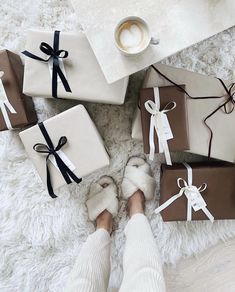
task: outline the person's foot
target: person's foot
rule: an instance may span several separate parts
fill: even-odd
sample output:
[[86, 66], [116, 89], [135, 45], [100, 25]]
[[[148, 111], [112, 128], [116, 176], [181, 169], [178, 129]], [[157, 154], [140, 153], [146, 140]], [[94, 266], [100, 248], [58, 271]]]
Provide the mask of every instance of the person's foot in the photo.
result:
[[129, 217], [131, 217], [135, 214], [139, 213], [144, 214], [145, 204], [145, 198], [143, 192], [141, 190], [137, 190], [128, 200], [127, 207]]
[[108, 231], [110, 233], [112, 232], [113, 218], [112, 214], [109, 211], [105, 210], [96, 218], [96, 229], [104, 229]]
[[107, 176], [102, 177], [96, 182], [91, 185], [90, 191], [88, 195], [88, 199], [86, 203], [88, 208], [88, 213], [90, 220], [96, 222], [96, 229], [100, 229], [102, 228], [106, 230], [110, 233], [112, 232], [112, 226], [113, 216], [116, 216], [118, 211], [117, 187], [112, 178]]

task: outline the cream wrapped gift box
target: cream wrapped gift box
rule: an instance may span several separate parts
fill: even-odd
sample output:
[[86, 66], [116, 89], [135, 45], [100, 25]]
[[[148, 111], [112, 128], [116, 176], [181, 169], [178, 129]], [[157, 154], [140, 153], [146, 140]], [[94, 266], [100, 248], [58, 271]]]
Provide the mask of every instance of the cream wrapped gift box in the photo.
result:
[[[82, 178], [90, 173], [108, 165], [109, 165], [109, 157], [106, 151], [102, 140], [95, 126], [83, 105], [78, 105], [56, 116], [51, 118], [40, 124], [30, 128], [20, 133], [20, 136], [25, 147], [26, 151], [36, 168], [44, 184], [48, 187], [49, 194], [53, 197], [53, 192], [50, 194], [50, 186], [48, 186], [48, 177], [46, 165], [48, 166], [51, 182], [51, 188], [56, 189], [62, 186], [66, 183], [61, 171], [54, 165], [53, 165], [55, 157], [52, 153], [47, 160], [48, 152], [53, 152], [52, 148], [55, 150], [77, 178]], [[42, 124], [44, 126], [54, 147], [52, 147], [48, 142], [39, 126]], [[67, 143], [64, 144], [64, 138], [61, 137], [67, 137]], [[58, 145], [62, 146], [59, 153], [58, 150]], [[47, 153], [42, 153], [44, 151]]]
[[[216, 78], [168, 66], [161, 64], [155, 64], [154, 66], [170, 80], [177, 84], [186, 84], [186, 90], [190, 96], [197, 97], [205, 97], [201, 99], [192, 99], [188, 97], [187, 102], [189, 130], [189, 142], [190, 148], [189, 152], [206, 156], [208, 155], [210, 136], [210, 130], [205, 126], [204, 119], [226, 101], [228, 101], [227, 106], [228, 111], [233, 108], [232, 96], [235, 91], [235, 86], [231, 87], [231, 82], [225, 81], [224, 82], [225, 87], [230, 91], [230, 96], [220, 81]], [[211, 147], [211, 157], [235, 163], [235, 137], [234, 133], [235, 111], [233, 111], [229, 114], [225, 113], [223, 107], [213, 115], [207, 119], [207, 123], [213, 132], [213, 137]], [[151, 66], [147, 72], [146, 78], [144, 83], [144, 87], [152, 87], [157, 86], [159, 87], [173, 85], [169, 80], [159, 74]], [[141, 130], [140, 113], [137, 113], [137, 117], [134, 121], [132, 129], [134, 129], [132, 136], [140, 138], [142, 129]], [[210, 97], [219, 97], [224, 96], [220, 98], [207, 98]]]
[[[107, 83], [94, 54], [85, 36], [81, 33], [48, 32], [29, 30], [26, 46], [26, 51], [29, 55], [25, 57], [25, 66], [23, 92], [33, 96], [48, 97], [52, 97], [52, 83], [53, 75], [52, 70], [53, 60], [58, 63], [61, 70], [71, 90], [67, 89], [67, 93], [65, 88], [58, 72], [56, 72], [54, 77], [57, 81], [56, 89], [58, 98], [74, 99], [111, 104], [123, 104], [128, 83], [128, 78], [122, 79], [110, 85]], [[49, 62], [44, 61], [50, 58]]]

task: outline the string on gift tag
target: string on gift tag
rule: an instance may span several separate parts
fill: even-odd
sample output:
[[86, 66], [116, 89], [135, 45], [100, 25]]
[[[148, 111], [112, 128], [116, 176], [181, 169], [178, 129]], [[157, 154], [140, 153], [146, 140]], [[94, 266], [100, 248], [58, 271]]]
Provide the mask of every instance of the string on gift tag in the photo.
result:
[[9, 102], [4, 86], [2, 80], [2, 76], [3, 78], [4, 72], [2, 71], [0, 71], [0, 109], [2, 113], [7, 129], [11, 130], [13, 129], [12, 126], [7, 110], [7, 109], [9, 110], [11, 114], [17, 114], [16, 110], [14, 108], [10, 102]]
[[79, 184], [82, 180], [83, 179], [77, 177], [70, 168], [66, 164], [58, 153], [63, 146], [67, 143], [67, 138], [64, 136], [60, 137], [60, 138], [56, 147], [54, 147], [53, 143], [43, 123], [39, 123], [38, 125], [45, 140], [47, 144], [40, 143], [34, 144], [33, 149], [37, 152], [43, 154], [47, 154], [46, 159], [47, 184], [47, 187], [49, 194], [52, 198], [56, 198], [57, 197], [54, 193], [51, 181], [50, 171], [48, 165], [50, 158], [51, 155], [54, 156], [57, 165], [63, 177], [67, 184], [73, 183], [72, 182], [72, 180], [77, 183]]
[[53, 47], [51, 47], [48, 43], [44, 42], [41, 43], [39, 49], [45, 54], [49, 56], [46, 60], [33, 54], [26, 50], [22, 52], [24, 55], [30, 58], [47, 63], [48, 62], [52, 59], [53, 64], [52, 73], [52, 95], [54, 98], [58, 98], [57, 92], [58, 88], [58, 77], [59, 77], [67, 93], [68, 92], [72, 92], [68, 82], [61, 68], [60, 63], [60, 59], [64, 59], [68, 57], [68, 51], [59, 49], [59, 48], [60, 31], [55, 31], [54, 34]]
[[[192, 209], [196, 212], [200, 210], [202, 210], [209, 220], [213, 223], [214, 219], [213, 215], [210, 212], [207, 208], [207, 205], [201, 194], [201, 192], [205, 191], [207, 187], [207, 183], [204, 183], [199, 187], [194, 186], [192, 183], [192, 169], [189, 164], [185, 163], [183, 163], [186, 168], [187, 172], [187, 181], [181, 178], [177, 178], [177, 184], [180, 189], [179, 193], [178, 193], [174, 195], [154, 211], [157, 215], [159, 213], [170, 205], [176, 200], [182, 196], [185, 195], [187, 199], [187, 221], [191, 221], [192, 219]], [[183, 185], [181, 185], [181, 182], [183, 182]]]
[[[208, 148], [208, 159], [212, 158], [211, 157], [211, 152], [213, 136], [213, 131], [207, 122], [209, 118], [210, 118], [215, 114], [222, 108], [225, 114], [230, 114], [234, 111], [235, 105], [235, 100], [234, 102], [235, 94], [235, 82], [231, 83], [229, 87], [226, 86], [222, 79], [218, 78], [215, 78], [220, 82], [224, 89], [226, 93], [225, 95], [217, 96], [193, 96], [188, 93], [183, 87], [179, 85], [164, 74], [153, 65], [151, 65], [155, 72], [172, 84], [177, 87], [180, 91], [184, 92], [190, 99], [220, 99], [226, 97], [226, 100], [214, 110], [204, 118], [203, 122], [208, 129], [210, 133], [210, 136]], [[230, 105], [230, 110], [229, 108]]]
[[167, 165], [172, 165], [169, 149], [167, 140], [174, 138], [168, 120], [166, 113], [173, 110], [176, 106], [176, 102], [170, 102], [160, 111], [160, 101], [159, 88], [155, 87], [154, 90], [154, 95], [155, 103], [151, 100], [146, 101], [144, 105], [145, 105], [145, 109], [151, 114], [150, 120], [149, 141], [150, 150], [149, 157], [150, 161], [154, 159], [155, 149], [155, 144], [154, 137], [156, 132], [158, 137], [159, 149], [159, 153], [164, 153], [166, 160]]

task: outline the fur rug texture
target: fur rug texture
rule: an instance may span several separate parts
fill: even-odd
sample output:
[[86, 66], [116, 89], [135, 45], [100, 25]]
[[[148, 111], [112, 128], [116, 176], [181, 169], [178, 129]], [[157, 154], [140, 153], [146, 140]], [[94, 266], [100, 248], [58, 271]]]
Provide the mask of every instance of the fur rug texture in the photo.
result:
[[[1, 192], [0, 211], [0, 292], [58, 292], [63, 291], [67, 276], [73, 265], [84, 241], [94, 229], [93, 223], [89, 222], [85, 205], [86, 197], [90, 183], [98, 178], [103, 174], [110, 174], [120, 186], [125, 165], [129, 156], [142, 154], [142, 143], [132, 140], [130, 136], [131, 124], [139, 89], [144, 76], [144, 72], [140, 72], [130, 77], [130, 83], [125, 104], [121, 106], [116, 106], [84, 103], [102, 135], [110, 153], [111, 159], [110, 167], [89, 175], [78, 187], [74, 184], [60, 189], [58, 199], [52, 200], [48, 195], [38, 175], [31, 162], [27, 157], [18, 135], [19, 131], [0, 133], [0, 188]], [[69, 0], [40, 0], [36, 1], [26, 0], [6, 0], [1, 2], [0, 17], [0, 44], [2, 48], [7, 48], [18, 53], [24, 49], [27, 29], [32, 28], [71, 30], [82, 30]], [[210, 222], [172, 223], [167, 224], [162, 222], [161, 216], [152, 214], [157, 204], [157, 195], [154, 200], [147, 205], [147, 215], [150, 220], [163, 262], [167, 264], [175, 264], [180, 258], [194, 255], [222, 240], [224, 241], [235, 235], [235, 221]], [[167, 59], [164, 63], [228, 79], [235, 78], [235, 27], [187, 49]], [[125, 240], [123, 231], [128, 219], [125, 210], [125, 203], [121, 202], [119, 215], [115, 220], [115, 231], [112, 237], [112, 271], [110, 285], [114, 287], [118, 287], [122, 278], [122, 258]], [[39, 119], [44, 120], [75, 105], [77, 102], [47, 100], [35, 97], [34, 99]], [[203, 158], [190, 154], [174, 154], [174, 161], [195, 161]], [[158, 183], [159, 181], [159, 168], [162, 157], [158, 156], [151, 166]]]

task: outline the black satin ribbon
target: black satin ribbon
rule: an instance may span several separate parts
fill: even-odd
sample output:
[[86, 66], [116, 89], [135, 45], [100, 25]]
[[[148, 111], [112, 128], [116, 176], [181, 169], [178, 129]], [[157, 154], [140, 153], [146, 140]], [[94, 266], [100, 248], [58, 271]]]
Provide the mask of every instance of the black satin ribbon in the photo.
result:
[[79, 184], [82, 180], [82, 179], [77, 177], [69, 168], [63, 161], [60, 157], [57, 152], [67, 143], [67, 138], [64, 136], [61, 137], [56, 147], [54, 147], [53, 143], [43, 123], [39, 123], [38, 125], [45, 140], [47, 144], [40, 143], [34, 144], [33, 148], [36, 152], [44, 154], [47, 154], [46, 159], [47, 184], [47, 186], [49, 194], [52, 198], [56, 198], [57, 197], [54, 193], [51, 181], [51, 178], [48, 164], [49, 160], [49, 158], [52, 154], [54, 156], [58, 167], [66, 182], [68, 184], [72, 183], [72, 180]]
[[49, 56], [46, 60], [33, 54], [26, 50], [22, 52], [24, 55], [28, 57], [39, 61], [46, 62], [47, 62], [52, 58], [53, 62], [52, 77], [52, 95], [54, 98], [58, 98], [57, 93], [58, 85], [58, 81], [57, 79], [59, 75], [59, 77], [67, 93], [68, 92], [72, 92], [68, 82], [60, 67], [60, 64], [59, 59], [62, 58], [67, 58], [68, 56], [68, 51], [64, 50], [59, 50], [60, 31], [55, 31], [54, 34], [53, 49], [48, 43], [44, 42], [43, 41], [40, 45], [40, 50], [45, 54]]
[[[150, 66], [162, 77], [175, 86], [181, 91], [185, 93], [189, 98], [194, 99], [217, 99], [225, 97], [227, 97], [227, 99], [220, 105], [208, 115], [204, 118], [203, 122], [210, 132], [210, 138], [208, 148], [208, 159], [212, 158], [211, 157], [211, 152], [213, 136], [213, 132], [211, 128], [207, 123], [208, 119], [221, 109], [224, 109], [224, 113], [226, 114], [230, 114], [234, 111], [235, 105], [235, 100], [234, 102], [235, 94], [235, 83], [232, 83], [228, 88], [225, 84], [222, 79], [218, 78], [215, 79], [219, 80], [224, 89], [225, 89], [226, 95], [218, 96], [206, 96], [202, 97], [192, 96], [182, 87], [165, 75], [154, 66], [152, 65]], [[230, 108], [229, 110], [229, 106], [230, 104]]]

